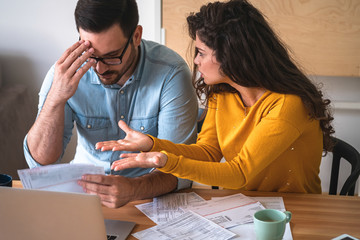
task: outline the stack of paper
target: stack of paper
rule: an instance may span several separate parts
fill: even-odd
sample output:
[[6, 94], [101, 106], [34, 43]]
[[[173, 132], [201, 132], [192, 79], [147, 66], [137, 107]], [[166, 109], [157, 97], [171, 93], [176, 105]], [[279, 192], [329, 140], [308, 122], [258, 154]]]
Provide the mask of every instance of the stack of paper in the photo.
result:
[[[136, 207], [158, 225], [140, 232], [133, 234], [133, 236], [141, 240], [152, 239], [157, 239], [161, 240], [170, 239], [184, 239], [184, 235], [188, 239], [255, 239], [253, 220], [253, 214], [260, 209], [269, 208], [277, 209], [285, 211], [285, 209], [282, 198], [251, 198], [241, 194], [237, 194], [219, 198], [214, 198], [208, 201], [205, 200], [192, 191], [191, 193], [179, 193], [169, 194], [158, 198], [154, 198], [153, 202], [137, 205]], [[287, 227], [284, 239], [292, 239], [289, 224]]]
[[206, 204], [206, 200], [205, 200], [195, 193], [193, 192], [191, 193], [180, 193], [168, 194], [158, 198], [154, 198], [152, 202], [136, 205], [137, 208], [153, 221], [158, 224], [165, 223], [185, 213], [185, 208], [193, 206], [197, 206]]
[[198, 207], [193, 207], [188, 209], [212, 221], [225, 228], [230, 228], [239, 225], [253, 222], [253, 216], [255, 212], [264, 208], [261, 203], [240, 193], [238, 194], [232, 195], [220, 198], [216, 198], [206, 202], [208, 204]]

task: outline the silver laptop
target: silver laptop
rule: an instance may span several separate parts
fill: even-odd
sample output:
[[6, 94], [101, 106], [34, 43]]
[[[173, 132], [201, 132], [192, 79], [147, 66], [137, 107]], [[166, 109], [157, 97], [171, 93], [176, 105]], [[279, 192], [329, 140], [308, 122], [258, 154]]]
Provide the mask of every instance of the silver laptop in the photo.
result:
[[75, 193], [53, 192], [49, 191], [22, 189], [4, 187], [0, 187], [0, 239], [31, 240], [58, 240], [73, 239], [98, 240], [105, 239], [118, 240], [125, 239], [129, 235], [135, 224], [136, 223], [114, 220], [104, 220], [100, 200], [98, 196], [94, 195]]

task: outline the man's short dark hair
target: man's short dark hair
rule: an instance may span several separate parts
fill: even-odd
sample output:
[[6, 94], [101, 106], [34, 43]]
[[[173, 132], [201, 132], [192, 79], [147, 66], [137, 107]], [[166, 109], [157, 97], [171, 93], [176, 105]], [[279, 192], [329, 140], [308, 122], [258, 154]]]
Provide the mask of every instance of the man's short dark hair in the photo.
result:
[[77, 30], [80, 28], [86, 31], [95, 33], [99, 33], [106, 30], [112, 26], [117, 23], [123, 31], [125, 36], [129, 37], [136, 27], [138, 25], [139, 17], [137, 4], [135, 0], [79, 0], [76, 7], [75, 12], [75, 18]]

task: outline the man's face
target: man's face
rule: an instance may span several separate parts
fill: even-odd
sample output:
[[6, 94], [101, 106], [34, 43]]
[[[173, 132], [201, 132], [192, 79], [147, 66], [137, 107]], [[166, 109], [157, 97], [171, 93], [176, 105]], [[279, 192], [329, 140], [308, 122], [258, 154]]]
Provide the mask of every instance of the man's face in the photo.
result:
[[[122, 55], [122, 63], [117, 65], [110, 65], [100, 61], [93, 67], [103, 85], [111, 85], [116, 83], [123, 85], [131, 75], [135, 68], [138, 52], [137, 48], [141, 42], [136, 40], [138, 40], [138, 34], [134, 33], [131, 39], [125, 37], [123, 32], [117, 23], [113, 25], [113, 26], [103, 32], [97, 33], [88, 32], [80, 28], [79, 31], [81, 40], [88, 40], [94, 50], [93, 57], [102, 58], [113, 58], [117, 62], [119, 58], [114, 58]], [[138, 29], [134, 31], [137, 32]]]

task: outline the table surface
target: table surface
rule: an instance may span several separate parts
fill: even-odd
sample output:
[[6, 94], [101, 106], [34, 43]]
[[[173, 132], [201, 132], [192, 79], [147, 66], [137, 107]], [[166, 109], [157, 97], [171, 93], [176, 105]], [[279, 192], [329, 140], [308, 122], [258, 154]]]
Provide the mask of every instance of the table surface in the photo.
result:
[[[245, 191], [233, 190], [194, 189], [188, 189], [181, 192], [195, 192], [207, 200], [213, 197], [227, 196], [241, 192], [247, 196], [283, 197], [286, 210], [293, 212], [290, 224], [293, 239], [314, 239], [318, 240], [325, 239], [331, 239], [345, 233], [360, 239], [360, 197], [354, 196], [339, 196], [320, 194], [308, 194], [286, 193]], [[134, 201], [118, 209], [103, 208], [104, 217], [108, 219], [131, 221], [137, 223], [132, 233], [143, 230], [156, 225], [156, 224], [135, 207], [135, 205], [152, 201], [152, 199]], [[20, 181], [14, 181], [13, 187], [22, 187]], [[132, 236], [129, 236], [128, 239], [137, 239]]]

